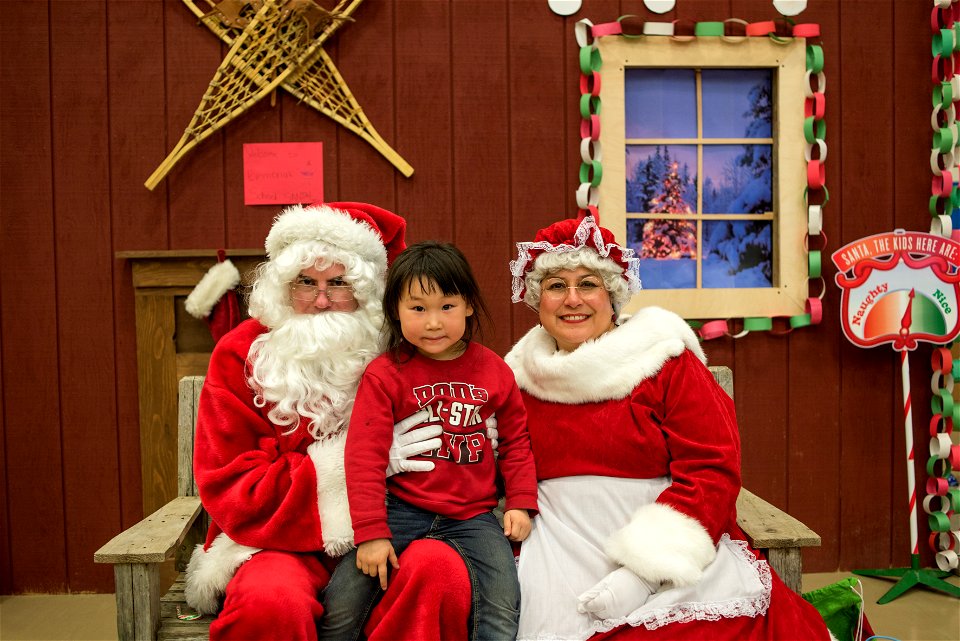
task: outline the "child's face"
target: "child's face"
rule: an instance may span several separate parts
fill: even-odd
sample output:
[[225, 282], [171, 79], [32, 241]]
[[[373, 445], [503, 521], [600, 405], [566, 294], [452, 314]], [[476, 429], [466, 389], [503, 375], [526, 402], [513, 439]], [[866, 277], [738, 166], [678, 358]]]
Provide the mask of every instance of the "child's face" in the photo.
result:
[[415, 347], [424, 356], [437, 360], [449, 360], [458, 356], [462, 350], [460, 341], [465, 332], [467, 317], [472, 315], [474, 310], [460, 295], [446, 295], [432, 282], [422, 283], [416, 278], [403, 288], [398, 310], [398, 316], [404, 338]]

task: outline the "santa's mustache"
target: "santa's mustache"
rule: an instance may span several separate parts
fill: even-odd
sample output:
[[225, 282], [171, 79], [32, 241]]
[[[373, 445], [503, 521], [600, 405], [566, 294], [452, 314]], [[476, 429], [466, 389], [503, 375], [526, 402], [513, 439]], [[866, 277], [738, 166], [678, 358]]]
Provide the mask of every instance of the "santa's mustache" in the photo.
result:
[[293, 316], [269, 332], [265, 343], [272, 345], [277, 354], [292, 360], [309, 361], [332, 352], [353, 348], [370, 348], [371, 338], [375, 343], [380, 329], [375, 328], [365, 313], [361, 309], [353, 312], [325, 312], [318, 314], [301, 314]]
[[379, 353], [379, 329], [361, 309], [354, 312], [325, 312], [318, 314], [293, 316], [257, 339], [251, 347], [249, 381], [259, 404], [275, 404], [267, 414], [275, 424], [295, 429], [301, 418], [309, 419], [314, 436], [340, 428], [349, 412], [359, 379], [365, 366]]

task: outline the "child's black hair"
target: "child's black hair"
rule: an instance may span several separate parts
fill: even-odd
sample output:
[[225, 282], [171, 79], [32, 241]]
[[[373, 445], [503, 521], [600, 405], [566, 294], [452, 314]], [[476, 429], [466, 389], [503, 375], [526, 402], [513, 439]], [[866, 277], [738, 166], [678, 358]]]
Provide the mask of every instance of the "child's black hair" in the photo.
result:
[[424, 292], [430, 293], [437, 287], [445, 295], [460, 295], [473, 309], [473, 314], [467, 317], [463, 340], [468, 343], [475, 334], [482, 336], [481, 314], [489, 321], [490, 316], [473, 273], [464, 254], [453, 244], [434, 241], [421, 241], [406, 248], [395, 260], [387, 272], [383, 306], [385, 317], [384, 329], [386, 349], [397, 361], [406, 360], [415, 353], [415, 348], [404, 339], [398, 315], [400, 300], [404, 292], [409, 292], [414, 281], [419, 283]]

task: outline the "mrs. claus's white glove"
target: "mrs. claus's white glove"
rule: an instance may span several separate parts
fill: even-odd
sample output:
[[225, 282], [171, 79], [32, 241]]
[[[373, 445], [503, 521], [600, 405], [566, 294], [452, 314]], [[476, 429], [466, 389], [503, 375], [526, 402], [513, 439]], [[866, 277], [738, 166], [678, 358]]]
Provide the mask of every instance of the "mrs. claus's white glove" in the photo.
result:
[[418, 456], [437, 449], [441, 446], [442, 425], [435, 424], [418, 427], [431, 416], [425, 408], [400, 421], [394, 425], [394, 437], [389, 452], [389, 460], [386, 472], [387, 478], [397, 473], [417, 471], [421, 472], [434, 470], [435, 465], [432, 461], [408, 460], [414, 456]]
[[594, 586], [579, 596], [578, 612], [592, 616], [598, 619], [621, 619], [644, 604], [656, 588], [630, 570], [623, 566], [612, 572], [602, 579]]

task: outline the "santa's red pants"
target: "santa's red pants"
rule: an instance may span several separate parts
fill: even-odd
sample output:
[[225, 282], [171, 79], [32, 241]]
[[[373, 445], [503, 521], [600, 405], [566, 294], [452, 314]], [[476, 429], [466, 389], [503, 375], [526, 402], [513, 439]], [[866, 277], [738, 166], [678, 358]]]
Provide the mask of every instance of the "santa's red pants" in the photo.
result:
[[[319, 598], [322, 590], [329, 580], [329, 571], [316, 555], [264, 551], [256, 554], [239, 568], [227, 587], [223, 609], [210, 628], [210, 641], [258, 640], [315, 641], [317, 623], [323, 611]], [[400, 569], [391, 575], [389, 589], [373, 612], [365, 629], [369, 641], [419, 641], [429, 639], [441, 639], [445, 641], [465, 641], [470, 607], [470, 583], [466, 568], [458, 554], [443, 542], [425, 540], [412, 543], [400, 558]]]

